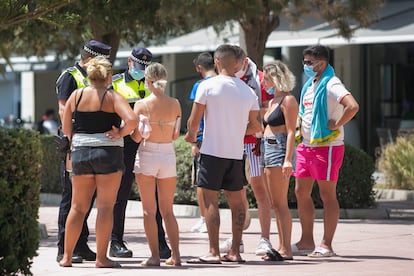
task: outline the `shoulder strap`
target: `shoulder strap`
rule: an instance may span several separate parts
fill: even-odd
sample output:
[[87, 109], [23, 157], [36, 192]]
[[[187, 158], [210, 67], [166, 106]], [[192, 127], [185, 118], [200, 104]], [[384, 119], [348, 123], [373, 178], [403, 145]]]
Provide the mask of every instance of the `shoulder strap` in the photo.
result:
[[72, 131], [71, 136], [73, 136], [74, 129], [75, 129], [74, 125], [76, 124], [76, 115], [78, 107], [78, 106], [83, 95], [84, 88], [83, 87], [80, 93], [79, 99], [76, 102], [76, 98], [77, 92], [75, 95], [75, 108], [73, 113], [72, 114]]
[[279, 105], [280, 107], [283, 102], [286, 96], [283, 96], [279, 103]]
[[75, 107], [74, 111], [76, 114], [78, 106], [83, 95], [84, 88], [82, 88], [80, 94], [78, 101], [76, 101], [76, 94], [75, 97]]
[[104, 93], [103, 97], [102, 97], [100, 106], [100, 110], [102, 110], [102, 108], [103, 102], [108, 91], [108, 88]]

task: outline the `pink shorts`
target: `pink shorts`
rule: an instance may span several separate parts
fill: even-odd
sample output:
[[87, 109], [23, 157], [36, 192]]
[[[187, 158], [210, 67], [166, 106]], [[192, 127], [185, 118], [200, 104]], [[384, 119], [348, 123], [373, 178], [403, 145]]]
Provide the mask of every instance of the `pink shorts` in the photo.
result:
[[157, 178], [163, 178], [176, 177], [176, 157], [174, 147], [172, 143], [155, 143], [144, 141], [140, 143], [136, 156], [134, 167], [134, 173], [141, 173], [148, 176], [153, 176]]
[[294, 176], [298, 178], [306, 178], [310, 177], [315, 180], [332, 181], [337, 182], [339, 175], [339, 170], [342, 164], [344, 153], [345, 145], [336, 146], [308, 147], [300, 143], [296, 149], [296, 169]]

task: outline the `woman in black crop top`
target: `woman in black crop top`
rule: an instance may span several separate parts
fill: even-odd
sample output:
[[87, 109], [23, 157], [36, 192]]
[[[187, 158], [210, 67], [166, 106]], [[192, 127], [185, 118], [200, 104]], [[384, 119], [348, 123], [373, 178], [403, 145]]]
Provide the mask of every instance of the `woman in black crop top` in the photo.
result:
[[79, 236], [84, 218], [90, 206], [93, 195], [96, 190], [96, 204], [98, 211], [96, 226], [96, 267], [120, 267], [118, 263], [109, 259], [106, 255], [113, 223], [113, 208], [124, 168], [123, 161], [123, 137], [131, 133], [138, 123], [137, 117], [125, 99], [113, 90], [106, 89], [112, 80], [112, 71], [111, 64], [105, 57], [99, 56], [90, 60], [86, 65], [90, 85], [82, 89], [75, 90], [66, 103], [62, 123], [63, 131], [71, 140], [72, 187], [73, 191], [71, 208], [67, 217], [63, 259], [58, 263], [62, 266], [66, 267], [71, 265], [73, 251]]
[[293, 171], [293, 160], [295, 140], [295, 134], [296, 120], [298, 113], [298, 104], [294, 96], [290, 94], [295, 84], [295, 77], [284, 63], [278, 60], [263, 66], [264, 77], [263, 78], [265, 87], [269, 94], [274, 94], [274, 98], [269, 102], [269, 106], [264, 116], [265, 129], [263, 140], [264, 150], [263, 148], [266, 177], [273, 208], [277, 218], [277, 227], [279, 230], [279, 245], [276, 252], [263, 257], [264, 260], [271, 260], [275, 258], [292, 259], [291, 244], [291, 236], [292, 220], [288, 206], [287, 197], [289, 183], [289, 179]]

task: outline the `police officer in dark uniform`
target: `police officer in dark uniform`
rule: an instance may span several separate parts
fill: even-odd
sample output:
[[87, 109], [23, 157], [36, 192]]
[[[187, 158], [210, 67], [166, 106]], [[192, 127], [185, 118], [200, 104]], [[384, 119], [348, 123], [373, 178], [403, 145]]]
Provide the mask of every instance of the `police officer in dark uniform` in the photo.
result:
[[[73, 66], [66, 69], [59, 77], [56, 83], [56, 88], [59, 110], [59, 116], [62, 121], [62, 118], [65, 105], [72, 92], [76, 89], [86, 87], [88, 84], [86, 69], [86, 63], [92, 58], [98, 56], [103, 56], [109, 59], [111, 47], [95, 40], [91, 40], [85, 44], [80, 54], [80, 61]], [[65, 225], [68, 213], [71, 207], [72, 191], [72, 184], [69, 172], [66, 169], [66, 160], [64, 157], [61, 162], [61, 166], [60, 170], [62, 189], [62, 199], [59, 207], [58, 226], [58, 250], [57, 261], [59, 262], [63, 256], [64, 247]], [[72, 263], [80, 263], [84, 260], [91, 261], [95, 261], [96, 257], [96, 253], [91, 250], [87, 244], [89, 233], [87, 222], [89, 211], [83, 223], [82, 230], [72, 257]]]
[[[139, 145], [132, 140], [129, 135], [124, 138], [124, 155], [125, 171], [122, 177], [121, 184], [117, 195], [117, 199], [114, 208], [114, 214], [113, 227], [111, 237], [111, 242], [109, 255], [112, 257], [119, 257], [128, 258], [133, 256], [132, 251], [125, 246], [123, 239], [124, 232], [125, 214], [127, 203], [131, 192], [132, 184], [134, 180], [134, 176], [133, 169], [137, 150]], [[112, 85], [114, 90], [124, 96], [133, 108], [135, 102], [150, 95], [150, 91], [145, 88], [145, 82], [144, 75], [145, 67], [150, 64], [152, 58], [152, 54], [147, 48], [135, 47], [128, 58], [128, 68], [125, 72], [113, 76], [113, 80]], [[171, 252], [165, 240], [165, 233], [162, 224], [162, 217], [157, 209], [157, 217], [160, 257], [163, 258], [170, 258]]]

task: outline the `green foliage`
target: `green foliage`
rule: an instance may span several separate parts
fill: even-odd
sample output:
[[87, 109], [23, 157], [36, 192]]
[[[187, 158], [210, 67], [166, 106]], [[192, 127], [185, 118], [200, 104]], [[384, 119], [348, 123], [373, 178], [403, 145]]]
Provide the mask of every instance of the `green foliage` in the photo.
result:
[[40, 135], [41, 147], [43, 153], [43, 157], [41, 175], [41, 187], [40, 191], [43, 193], [53, 193], [60, 194], [62, 190], [60, 180], [60, 168], [61, 160], [58, 153], [56, 149], [56, 144], [52, 135]]
[[345, 154], [338, 181], [337, 192], [338, 200], [341, 208], [365, 208], [375, 206], [375, 193], [373, 189], [375, 182], [372, 176], [375, 170], [375, 163], [372, 157], [363, 151], [350, 145], [346, 145], [345, 150]]
[[387, 144], [384, 151], [381, 155], [379, 159], [379, 168], [384, 174], [387, 180], [386, 188], [397, 189], [403, 189], [414, 190], [414, 136], [408, 138], [404, 137], [398, 137], [395, 143], [391, 143]]
[[36, 252], [39, 240], [38, 223], [39, 198], [41, 165], [42, 159], [42, 152], [38, 132], [30, 130], [20, 129], [10, 129], [0, 128], [0, 242], [0, 275], [31, 275], [30, 268], [33, 257], [37, 255]]
[[[344, 158], [337, 185], [337, 194], [339, 203], [341, 208], [365, 208], [375, 206], [375, 195], [373, 189], [374, 181], [372, 177], [375, 167], [373, 159], [365, 152], [350, 145], [346, 145]], [[195, 196], [195, 189], [191, 185], [191, 163], [192, 161], [190, 145], [180, 138], [176, 142], [177, 164], [177, 187], [175, 203], [190, 204], [197, 204]], [[294, 191], [295, 183], [295, 179], [293, 176], [290, 181], [288, 196], [288, 200], [290, 208], [296, 208], [296, 199]], [[312, 197], [316, 208], [321, 208], [323, 205], [319, 195], [319, 189], [315, 182], [312, 193]], [[256, 208], [257, 204], [255, 199], [254, 194], [249, 185], [247, 188], [247, 196], [250, 208]], [[222, 208], [228, 207], [225, 197], [220, 193], [219, 203]]]
[[[372, 175], [375, 169], [375, 164], [373, 158], [363, 151], [348, 144], [345, 147], [344, 157], [337, 184], [337, 196], [340, 208], [367, 208], [375, 205], [375, 192], [373, 191], [374, 181]], [[294, 192], [295, 182], [295, 178], [291, 177], [290, 182], [288, 198], [290, 207], [296, 207], [296, 198]], [[316, 208], [322, 208], [323, 204], [320, 198], [318, 186], [315, 181], [312, 193], [312, 198]]]
[[191, 155], [191, 144], [185, 141], [181, 135], [174, 143], [177, 161], [177, 187], [174, 199], [174, 203], [183, 204], [197, 204], [196, 193], [196, 188], [192, 184], [191, 179], [193, 157]]
[[105, 0], [40, 0], [36, 1], [0, 1], [0, 50], [6, 59], [11, 53], [18, 54], [43, 56], [52, 51], [61, 57], [64, 53], [70, 58], [78, 56], [80, 46], [87, 40], [93, 38], [111, 45], [113, 50], [111, 60], [113, 60], [121, 43], [126, 43], [132, 46], [138, 43], [149, 45], [164, 42], [168, 37], [172, 37], [212, 25], [217, 30], [221, 30], [225, 23], [232, 20], [239, 22], [245, 34], [245, 43], [248, 55], [261, 67], [266, 43], [269, 35], [279, 26], [281, 17], [286, 17], [294, 24], [300, 24], [305, 16], [315, 16], [325, 21], [338, 30], [339, 35], [349, 38], [352, 34], [355, 23], [366, 28], [372, 21], [377, 9], [384, 0], [349, 0], [345, 1], [307, 0], [284, 1], [264, 0], [253, 1], [245, 0], [177, 0], [173, 1], [161, 0], [147, 0], [135, 1], [132, 5], [130, 0], [109, 1]]

